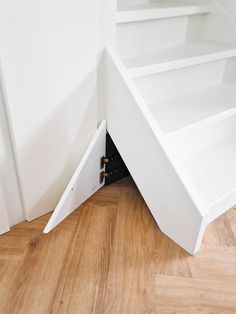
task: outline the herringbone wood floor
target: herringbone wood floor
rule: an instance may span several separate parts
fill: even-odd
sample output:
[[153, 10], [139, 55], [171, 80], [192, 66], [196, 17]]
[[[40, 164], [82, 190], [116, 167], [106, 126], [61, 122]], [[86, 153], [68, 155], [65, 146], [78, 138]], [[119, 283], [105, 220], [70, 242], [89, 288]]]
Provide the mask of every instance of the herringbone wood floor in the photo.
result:
[[53, 313], [98, 314], [102, 313], [117, 314], [172, 313], [200, 314], [213, 313], [223, 314], [236, 313], [236, 209], [232, 209], [209, 227], [205, 236], [201, 251], [197, 256], [191, 257], [162, 234], [156, 225], [136, 187], [129, 178], [111, 186], [103, 188], [49, 235], [44, 235], [42, 231], [50, 215], [47, 215], [30, 223], [25, 222], [14, 227], [10, 233], [0, 237], [0, 314], [41, 314]]

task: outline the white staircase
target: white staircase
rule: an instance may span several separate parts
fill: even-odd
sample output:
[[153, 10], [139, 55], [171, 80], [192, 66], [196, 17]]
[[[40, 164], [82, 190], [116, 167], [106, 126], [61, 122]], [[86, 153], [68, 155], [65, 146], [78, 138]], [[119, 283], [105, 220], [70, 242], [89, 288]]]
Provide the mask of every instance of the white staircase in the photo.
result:
[[87, 150], [46, 227], [44, 232], [49, 232], [95, 192], [105, 184], [100, 175], [105, 169], [100, 160], [105, 154], [105, 138], [106, 127], [161, 230], [170, 238], [191, 254], [198, 252], [206, 226], [236, 203], [236, 19], [221, 6], [218, 0], [175, 0], [169, 1], [119, 0], [116, 27], [117, 48], [108, 47], [102, 61], [102, 77], [100, 74], [100, 97], [105, 107], [107, 124], [102, 121]]
[[228, 19], [224, 12], [219, 15], [219, 6], [213, 1], [211, 5], [202, 1], [139, 1], [123, 0], [118, 3], [117, 24], [117, 50], [109, 48], [106, 54], [106, 80], [107, 86], [105, 95], [108, 130], [159, 226], [164, 233], [191, 254], [195, 254], [199, 249], [206, 226], [236, 203], [236, 26], [232, 24], [230, 29], [223, 25], [229, 39], [228, 32], [232, 32], [231, 40], [222, 43], [223, 31], [215, 24], [215, 32], [219, 34], [219, 38], [212, 31], [215, 22], [223, 23]]

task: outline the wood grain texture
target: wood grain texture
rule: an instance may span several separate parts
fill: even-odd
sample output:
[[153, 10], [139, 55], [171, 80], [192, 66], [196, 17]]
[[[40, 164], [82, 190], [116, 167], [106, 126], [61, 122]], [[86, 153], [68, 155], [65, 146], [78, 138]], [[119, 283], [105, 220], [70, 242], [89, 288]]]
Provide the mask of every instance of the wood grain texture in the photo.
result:
[[160, 232], [133, 181], [129, 178], [103, 188], [48, 235], [41, 233], [50, 215], [47, 215], [30, 223], [25, 222], [16, 226], [7, 234], [0, 236], [0, 314], [38, 314], [58, 313], [81, 314], [142, 314], [155, 313], [208, 314], [212, 313], [223, 314], [236, 314], [236, 208], [232, 208], [227, 214], [221, 217], [208, 227], [200, 253], [194, 257], [190, 256]]

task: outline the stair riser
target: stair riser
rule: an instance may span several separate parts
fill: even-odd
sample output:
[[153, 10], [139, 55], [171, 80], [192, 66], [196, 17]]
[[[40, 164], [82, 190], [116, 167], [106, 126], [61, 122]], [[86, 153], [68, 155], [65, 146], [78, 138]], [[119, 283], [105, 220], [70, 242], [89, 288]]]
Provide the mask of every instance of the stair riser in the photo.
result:
[[117, 25], [117, 45], [118, 51], [122, 59], [126, 59], [152, 51], [159, 49], [162, 49], [185, 43], [188, 23], [188, 17], [178, 17], [176, 18], [170, 18], [158, 20], [153, 20], [120, 24]]
[[141, 77], [133, 80], [134, 81], [142, 95], [149, 104], [155, 103], [164, 99], [179, 95], [186, 92], [190, 92], [200, 88], [209, 86], [220, 83], [222, 82], [225, 68], [225, 60], [219, 60], [221, 61], [212, 62], [182, 69], [160, 73], [158, 74]]
[[232, 59], [228, 59], [226, 65], [224, 76], [224, 82], [234, 84], [236, 84], [236, 58], [230, 58]]
[[211, 223], [216, 219], [226, 212], [228, 210], [234, 206], [235, 206], [236, 202], [236, 189], [233, 191], [232, 191], [229, 193], [215, 204], [209, 208], [209, 212], [207, 216], [206, 223], [206, 224], [210, 224]]
[[167, 48], [179, 45], [189, 41], [196, 40], [201, 37], [202, 27], [204, 20], [209, 16], [206, 14], [197, 14], [199, 15], [174, 17], [142, 21], [117, 24], [117, 48], [120, 56], [124, 60], [153, 51]]
[[118, 8], [123, 6], [127, 6], [131, 5], [129, 6], [136, 4], [142, 4], [151, 2], [148, 0], [118, 0], [117, 3]]
[[195, 130], [184, 135], [178, 137], [172, 136], [167, 137], [167, 144], [173, 155], [177, 159], [185, 158], [196, 153], [229, 137], [236, 134], [236, 114], [234, 116], [221, 120], [215, 122], [211, 124], [204, 127], [198, 128]]

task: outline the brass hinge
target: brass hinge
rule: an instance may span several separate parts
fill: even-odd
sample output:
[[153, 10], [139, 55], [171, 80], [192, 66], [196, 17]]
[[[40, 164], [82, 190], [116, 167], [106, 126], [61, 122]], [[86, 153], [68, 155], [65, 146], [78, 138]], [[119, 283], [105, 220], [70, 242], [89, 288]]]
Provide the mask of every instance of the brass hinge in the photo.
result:
[[109, 163], [109, 158], [102, 156], [104, 157], [101, 157], [100, 163], [100, 167], [102, 170], [104, 166]]
[[102, 184], [104, 180], [104, 179], [109, 178], [110, 178], [115, 174], [117, 173], [119, 169], [117, 168], [109, 172], [102, 171], [100, 174], [100, 184]]
[[119, 156], [117, 155], [113, 155], [109, 157], [101, 157], [100, 163], [100, 167], [102, 170], [105, 165], [110, 163], [115, 160], [119, 158]]

